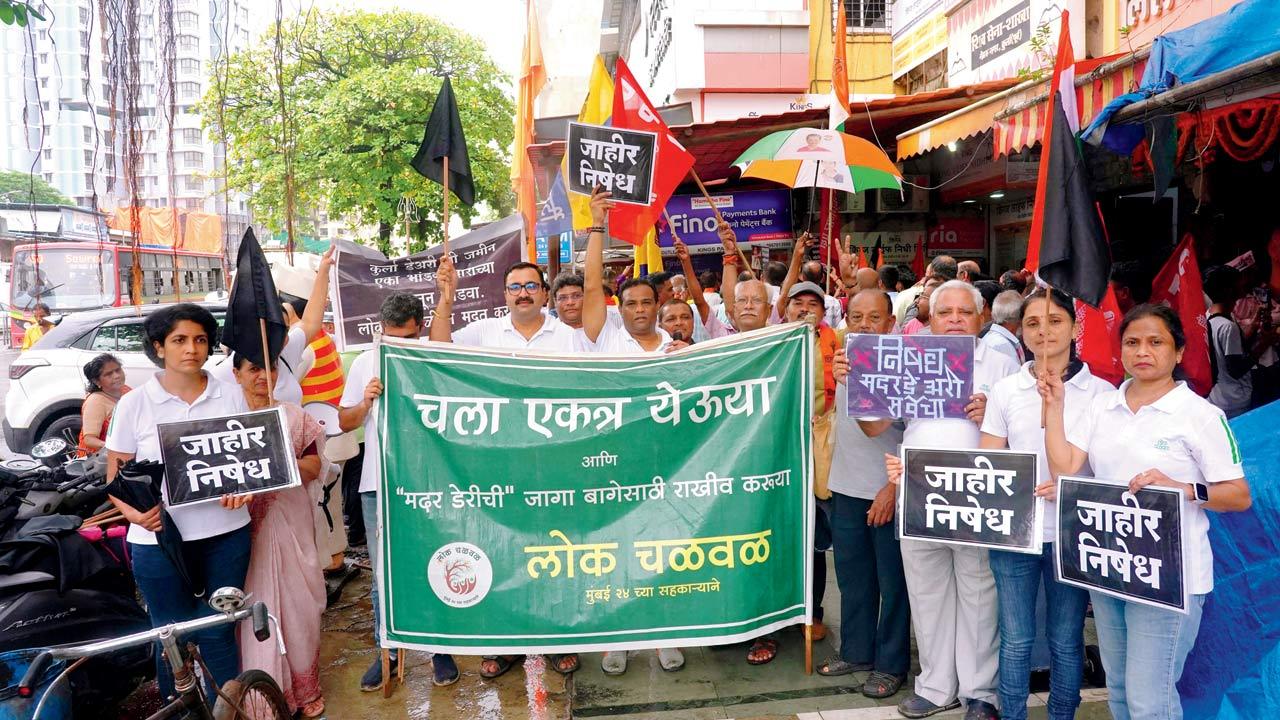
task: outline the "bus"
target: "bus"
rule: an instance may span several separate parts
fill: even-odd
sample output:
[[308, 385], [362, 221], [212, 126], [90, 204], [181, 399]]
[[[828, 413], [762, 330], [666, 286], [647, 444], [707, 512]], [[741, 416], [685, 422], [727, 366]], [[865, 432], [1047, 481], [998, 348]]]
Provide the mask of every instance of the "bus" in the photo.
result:
[[[25, 321], [18, 316], [30, 316], [37, 302], [44, 303], [55, 314], [132, 304], [131, 279], [135, 251], [133, 246], [107, 242], [54, 241], [19, 245], [13, 251], [9, 286], [11, 347], [20, 346], [25, 332]], [[142, 246], [137, 249], [142, 273], [141, 304], [203, 300], [207, 294], [226, 289], [222, 255], [161, 247]]]

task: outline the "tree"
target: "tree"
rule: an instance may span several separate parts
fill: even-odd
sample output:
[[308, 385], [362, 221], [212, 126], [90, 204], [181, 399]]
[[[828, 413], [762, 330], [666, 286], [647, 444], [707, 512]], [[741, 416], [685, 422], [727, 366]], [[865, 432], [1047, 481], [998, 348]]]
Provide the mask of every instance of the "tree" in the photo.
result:
[[72, 201], [39, 177], [25, 172], [0, 170], [0, 203], [19, 204], [42, 204], [75, 205]]
[[[200, 109], [208, 125], [218, 131], [219, 106], [225, 89], [224, 119], [230, 147], [228, 187], [250, 193], [256, 216], [275, 231], [284, 226], [285, 206], [286, 150], [291, 151], [295, 205], [299, 210], [326, 209], [330, 216], [353, 215], [360, 223], [379, 224], [379, 245], [386, 251], [392, 227], [403, 227], [402, 198], [419, 207], [417, 223], [411, 223], [411, 252], [441, 239], [442, 188], [419, 175], [408, 165], [420, 143], [434, 99], [446, 74], [451, 76], [467, 138], [477, 197], [502, 216], [510, 213], [514, 202], [508, 182], [509, 148], [513, 139], [513, 103], [503, 90], [507, 79], [486, 55], [479, 41], [429, 16], [404, 10], [379, 14], [359, 12], [313, 13], [282, 24], [280, 50], [289, 142], [282, 146], [280, 92], [276, 81], [275, 30], [267, 32], [258, 47], [233, 55], [218, 68]], [[450, 207], [469, 225], [476, 211], [454, 201]]]

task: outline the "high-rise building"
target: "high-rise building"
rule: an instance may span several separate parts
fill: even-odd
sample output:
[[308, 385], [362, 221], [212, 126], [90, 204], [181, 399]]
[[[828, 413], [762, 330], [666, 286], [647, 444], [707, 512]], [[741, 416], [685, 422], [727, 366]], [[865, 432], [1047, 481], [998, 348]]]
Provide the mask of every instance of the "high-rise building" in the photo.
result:
[[[121, 73], [113, 73], [111, 52], [113, 27], [122, 33], [124, 25], [108, 18], [125, 4], [119, 0], [46, 0], [46, 22], [33, 20], [29, 28], [6, 27], [0, 34], [0, 167], [38, 174], [80, 206], [110, 208], [128, 203], [123, 154], [126, 128], [111, 126], [113, 97], [118, 118], [123, 116]], [[251, 11], [247, 0], [142, 0], [138, 15], [137, 128], [141, 145], [135, 169], [140, 203], [154, 207], [166, 206], [220, 213], [233, 234], [249, 222], [246, 198], [233, 193], [225, 199], [218, 179], [227, 154], [216, 136], [204, 130], [195, 106], [211, 86], [212, 63], [224, 54], [250, 45]], [[172, 7], [172, 33], [168, 31], [160, 9]], [[172, 85], [167, 78], [168, 57], [172, 57]]]

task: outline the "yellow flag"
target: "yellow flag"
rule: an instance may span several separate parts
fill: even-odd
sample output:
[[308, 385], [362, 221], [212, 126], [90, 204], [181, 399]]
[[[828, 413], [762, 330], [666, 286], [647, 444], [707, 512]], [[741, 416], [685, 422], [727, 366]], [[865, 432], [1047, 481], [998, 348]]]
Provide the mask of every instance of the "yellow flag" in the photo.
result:
[[[605, 125], [612, 115], [614, 87], [612, 80], [602, 58], [597, 56], [594, 63], [589, 84], [589, 90], [578, 118], [579, 122], [597, 125]], [[572, 209], [574, 230], [582, 230], [591, 226], [590, 201], [588, 196], [568, 192], [569, 202]], [[570, 171], [567, 166], [567, 152], [562, 164], [562, 171], [567, 179]]]
[[660, 248], [657, 243], [657, 233], [656, 228], [651, 228], [645, 238], [642, 244], [635, 249], [635, 262], [633, 266], [633, 277], [640, 277], [647, 274], [652, 274], [663, 270], [663, 261]]

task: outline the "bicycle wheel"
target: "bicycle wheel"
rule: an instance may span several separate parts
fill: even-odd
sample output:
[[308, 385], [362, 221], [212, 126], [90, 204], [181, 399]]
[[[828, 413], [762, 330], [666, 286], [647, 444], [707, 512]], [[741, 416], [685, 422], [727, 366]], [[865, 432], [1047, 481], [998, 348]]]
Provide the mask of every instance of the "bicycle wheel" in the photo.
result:
[[[273, 678], [262, 670], [254, 669], [243, 672], [235, 679], [224, 684], [222, 691], [233, 701], [233, 705], [228, 705], [226, 701], [219, 697], [213, 712], [215, 720], [291, 720], [292, 715], [289, 711], [283, 693]], [[239, 713], [237, 707], [245, 711]]]

